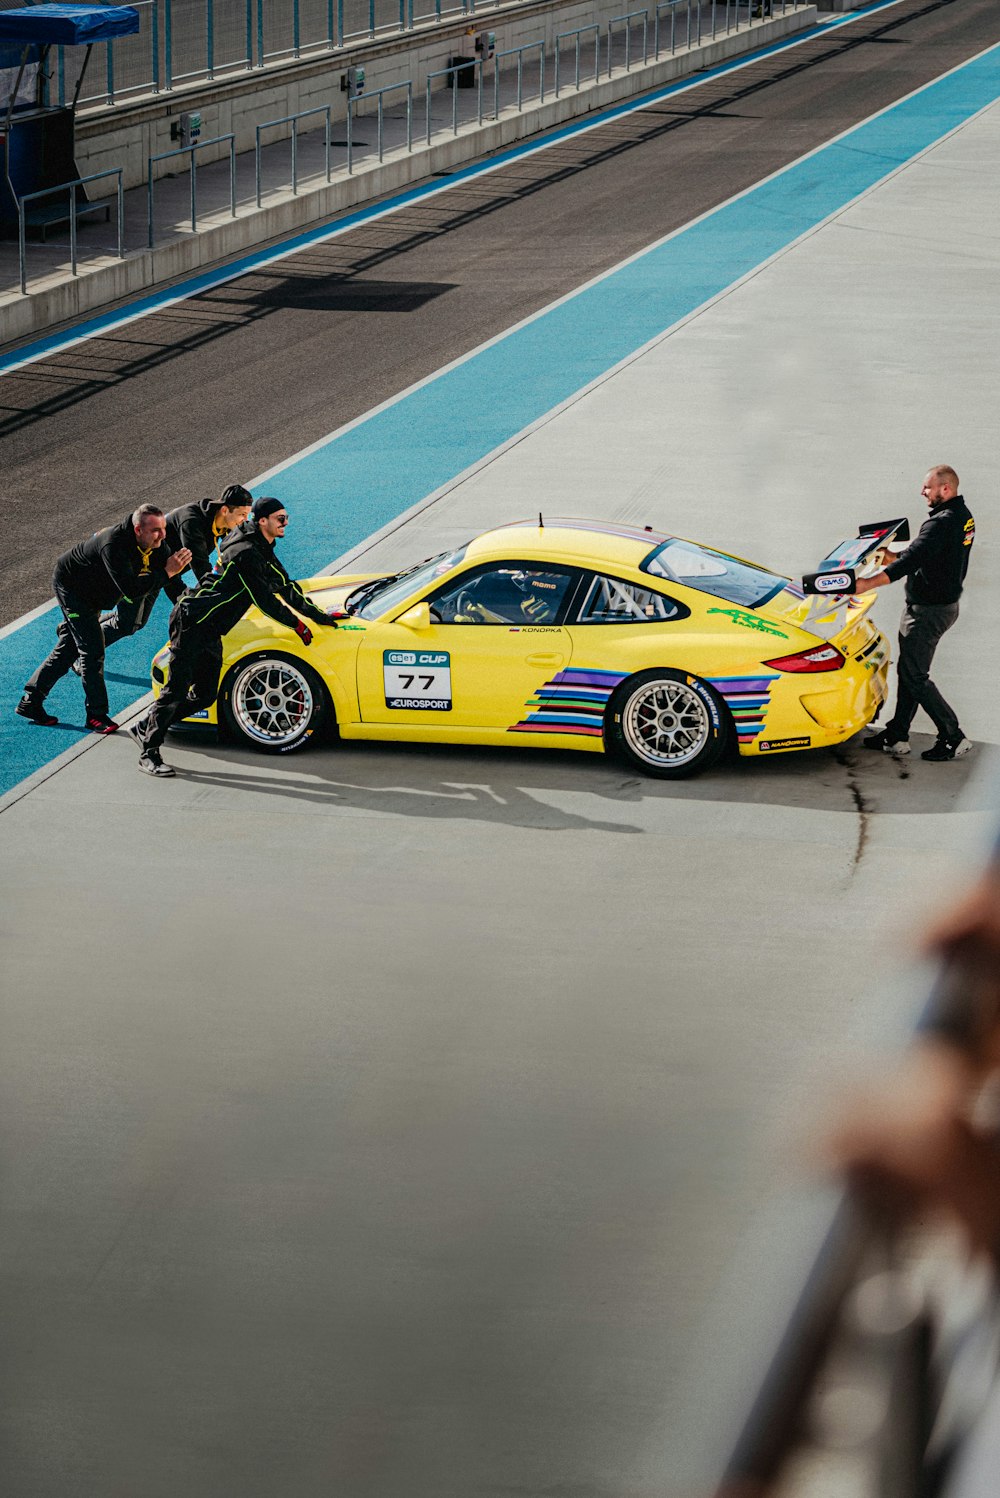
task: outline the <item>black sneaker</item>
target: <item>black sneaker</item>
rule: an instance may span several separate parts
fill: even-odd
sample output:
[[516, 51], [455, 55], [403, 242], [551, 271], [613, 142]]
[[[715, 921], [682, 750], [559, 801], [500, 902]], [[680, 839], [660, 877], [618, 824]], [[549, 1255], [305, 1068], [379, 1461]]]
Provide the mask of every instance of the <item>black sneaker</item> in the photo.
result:
[[145, 715], [133, 724], [129, 725], [127, 731], [141, 746], [144, 744], [146, 732], [148, 728], [148, 721]]
[[139, 759], [138, 766], [141, 771], [155, 777], [174, 777], [176, 773], [174, 769], [164, 763], [157, 749], [150, 749], [143, 752]]
[[922, 761], [939, 762], [948, 761], [963, 757], [970, 752], [973, 746], [971, 741], [960, 734], [958, 738], [950, 740], [939, 737], [932, 747], [921, 754]]
[[888, 753], [896, 757], [904, 757], [910, 755], [910, 746], [908, 740], [894, 738], [892, 732], [887, 728], [863, 740], [862, 747], [866, 749]]
[[26, 692], [15, 707], [15, 712], [19, 715], [36, 724], [43, 726], [52, 726], [58, 724], [58, 719], [46, 710], [42, 699]]
[[120, 724], [105, 715], [94, 715], [86, 717], [86, 728], [90, 731], [102, 735], [108, 735], [118, 731]]

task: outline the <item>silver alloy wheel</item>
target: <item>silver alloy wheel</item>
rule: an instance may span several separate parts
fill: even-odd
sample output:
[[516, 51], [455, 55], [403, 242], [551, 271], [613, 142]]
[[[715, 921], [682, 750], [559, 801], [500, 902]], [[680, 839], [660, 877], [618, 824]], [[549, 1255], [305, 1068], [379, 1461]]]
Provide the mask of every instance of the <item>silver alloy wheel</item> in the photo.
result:
[[302, 736], [312, 720], [316, 706], [313, 689], [306, 675], [290, 661], [272, 658], [253, 661], [236, 676], [231, 693], [231, 710], [237, 728], [254, 742], [275, 747], [292, 744]]
[[684, 682], [664, 678], [647, 682], [633, 692], [624, 706], [621, 725], [623, 737], [629, 749], [638, 757], [651, 765], [679, 768], [691, 762], [704, 750], [711, 736], [711, 724], [708, 709], [700, 694]]

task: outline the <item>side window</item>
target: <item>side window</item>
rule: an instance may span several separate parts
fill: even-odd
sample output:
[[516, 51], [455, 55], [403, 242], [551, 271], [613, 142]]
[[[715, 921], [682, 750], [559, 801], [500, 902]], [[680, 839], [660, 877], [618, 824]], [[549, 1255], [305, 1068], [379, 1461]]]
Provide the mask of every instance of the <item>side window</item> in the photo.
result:
[[663, 593], [643, 587], [635, 583], [596, 574], [587, 590], [576, 621], [581, 624], [634, 623], [662, 622], [680, 619], [688, 615], [688, 609]]
[[443, 623], [468, 624], [555, 624], [574, 578], [573, 572], [512, 562], [492, 565], [466, 573], [461, 577], [450, 581], [447, 588], [429, 598], [432, 617]]

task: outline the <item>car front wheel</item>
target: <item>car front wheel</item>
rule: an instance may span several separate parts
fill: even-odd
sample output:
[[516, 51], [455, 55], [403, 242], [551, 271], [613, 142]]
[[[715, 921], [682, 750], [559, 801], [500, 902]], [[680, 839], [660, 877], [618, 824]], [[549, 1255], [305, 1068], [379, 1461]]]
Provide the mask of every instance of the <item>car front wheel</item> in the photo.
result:
[[262, 752], [281, 753], [295, 751], [317, 737], [329, 719], [332, 711], [327, 691], [315, 673], [300, 661], [273, 654], [263, 654], [240, 662], [227, 677], [220, 697], [223, 719], [231, 734], [245, 744]]
[[678, 778], [702, 771], [719, 759], [729, 734], [725, 708], [709, 685], [693, 675], [663, 668], [642, 672], [624, 681], [611, 700], [605, 725], [605, 746], [648, 775], [664, 778]]

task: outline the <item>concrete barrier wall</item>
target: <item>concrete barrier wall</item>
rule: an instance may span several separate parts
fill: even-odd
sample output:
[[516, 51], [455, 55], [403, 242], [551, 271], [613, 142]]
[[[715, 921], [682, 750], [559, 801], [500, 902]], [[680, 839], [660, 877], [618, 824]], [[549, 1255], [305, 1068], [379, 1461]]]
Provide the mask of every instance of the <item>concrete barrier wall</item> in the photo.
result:
[[463, 126], [456, 137], [448, 133], [430, 145], [387, 157], [383, 164], [360, 164], [354, 175], [294, 196], [273, 194], [263, 209], [247, 208], [234, 219], [226, 215], [206, 215], [197, 233], [139, 253], [82, 267], [79, 276], [37, 281], [27, 296], [1, 297], [4, 339], [14, 342], [213, 265], [268, 242], [290, 236], [378, 196], [395, 191], [593, 111], [759, 47], [763, 38], [772, 41], [816, 23], [816, 8], [810, 5], [774, 18], [763, 33], [759, 27], [730, 35], [691, 52], [681, 52], [571, 91], [483, 125]]

